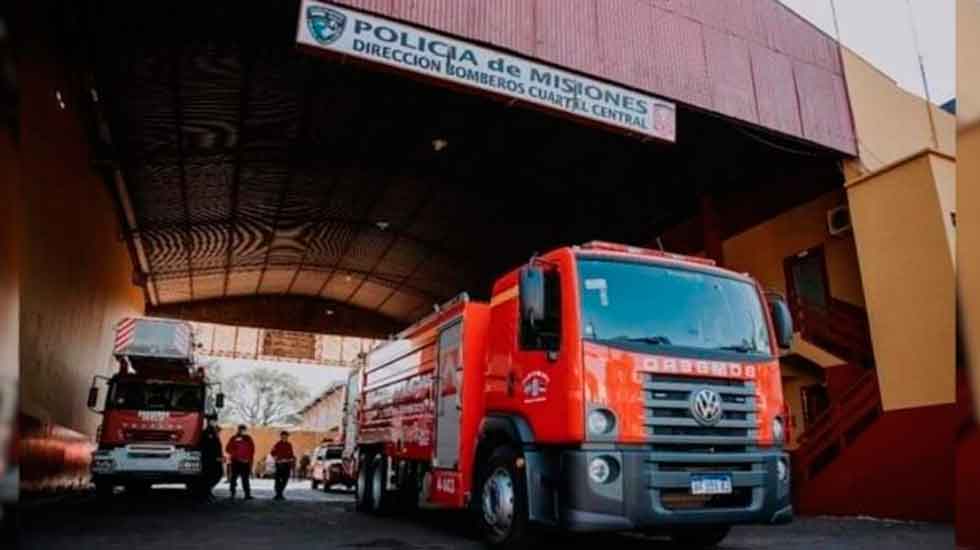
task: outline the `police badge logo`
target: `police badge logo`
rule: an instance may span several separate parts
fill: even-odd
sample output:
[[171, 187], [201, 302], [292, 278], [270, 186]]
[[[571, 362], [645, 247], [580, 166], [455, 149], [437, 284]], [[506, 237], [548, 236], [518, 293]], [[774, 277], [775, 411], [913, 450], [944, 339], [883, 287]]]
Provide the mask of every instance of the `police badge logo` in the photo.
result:
[[309, 6], [307, 9], [307, 23], [309, 31], [319, 44], [324, 45], [328, 45], [333, 43], [343, 34], [347, 22], [347, 18], [345, 14], [336, 10], [323, 6]]

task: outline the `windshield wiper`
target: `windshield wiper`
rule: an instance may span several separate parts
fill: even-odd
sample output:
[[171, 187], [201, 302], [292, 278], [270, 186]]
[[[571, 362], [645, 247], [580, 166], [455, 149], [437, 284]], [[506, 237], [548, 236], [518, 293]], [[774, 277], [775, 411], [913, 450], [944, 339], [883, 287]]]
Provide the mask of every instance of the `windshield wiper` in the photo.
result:
[[630, 337], [618, 337], [613, 340], [619, 340], [644, 343], [654, 345], [670, 345], [671, 343], [668, 337], [656, 335], [658, 336]]
[[739, 353], [759, 353], [759, 350], [754, 347], [751, 347], [747, 345], [741, 344], [739, 345], [721, 346], [714, 349], [726, 351], [731, 351]]

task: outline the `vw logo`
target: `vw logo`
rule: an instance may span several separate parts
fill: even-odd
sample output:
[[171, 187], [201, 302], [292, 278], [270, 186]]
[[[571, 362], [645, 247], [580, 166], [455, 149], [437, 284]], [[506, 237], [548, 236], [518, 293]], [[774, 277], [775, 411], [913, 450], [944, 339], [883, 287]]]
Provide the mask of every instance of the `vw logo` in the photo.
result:
[[690, 405], [690, 409], [695, 420], [700, 424], [706, 426], [711, 426], [717, 424], [722, 418], [722, 403], [721, 396], [715, 391], [708, 389], [702, 389], [692, 394]]

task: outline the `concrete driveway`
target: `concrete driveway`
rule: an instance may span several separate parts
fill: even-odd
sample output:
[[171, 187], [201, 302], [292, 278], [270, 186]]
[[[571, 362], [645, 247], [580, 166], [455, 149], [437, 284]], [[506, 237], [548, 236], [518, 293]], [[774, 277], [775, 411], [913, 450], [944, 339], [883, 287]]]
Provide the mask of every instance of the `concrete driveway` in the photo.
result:
[[[466, 531], [467, 517], [455, 513], [423, 512], [413, 517], [378, 518], [355, 513], [350, 493], [313, 491], [307, 481], [291, 483], [284, 502], [272, 501], [273, 488], [270, 480], [253, 480], [255, 501], [229, 500], [226, 483], [218, 487], [214, 503], [194, 502], [178, 488], [156, 488], [146, 498], [128, 497], [120, 493], [107, 505], [97, 502], [90, 493], [31, 501], [22, 512], [21, 547], [39, 550], [114, 550], [222, 549], [229, 548], [423, 550], [484, 548]], [[950, 526], [889, 522], [864, 519], [803, 518], [785, 527], [736, 527], [721, 548], [731, 550], [812, 548], [822, 550], [872, 550], [953, 548], [953, 532]], [[543, 550], [576, 547], [583, 543], [597, 548], [651, 550], [672, 548], [667, 543], [637, 536], [607, 534], [570, 537], [543, 533], [537, 546]]]

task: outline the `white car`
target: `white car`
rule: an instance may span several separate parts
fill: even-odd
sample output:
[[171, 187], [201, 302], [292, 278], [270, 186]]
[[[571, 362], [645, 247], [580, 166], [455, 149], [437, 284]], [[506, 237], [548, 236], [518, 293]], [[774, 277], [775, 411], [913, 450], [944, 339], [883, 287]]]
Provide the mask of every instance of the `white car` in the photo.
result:
[[315, 490], [321, 488], [326, 491], [336, 484], [344, 484], [349, 488], [353, 485], [345, 478], [342, 460], [343, 445], [332, 443], [321, 445], [315, 449], [311, 469], [311, 487]]

